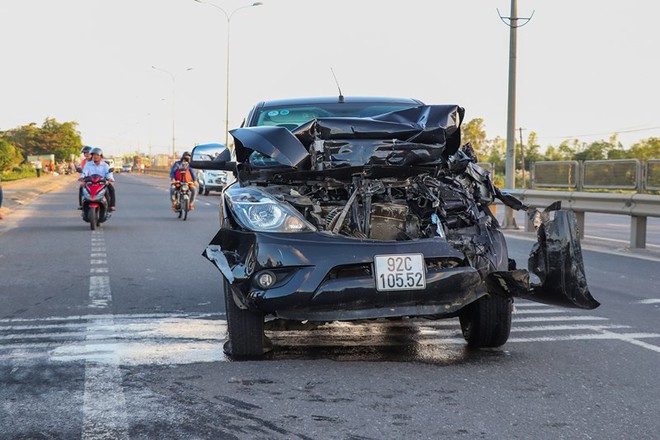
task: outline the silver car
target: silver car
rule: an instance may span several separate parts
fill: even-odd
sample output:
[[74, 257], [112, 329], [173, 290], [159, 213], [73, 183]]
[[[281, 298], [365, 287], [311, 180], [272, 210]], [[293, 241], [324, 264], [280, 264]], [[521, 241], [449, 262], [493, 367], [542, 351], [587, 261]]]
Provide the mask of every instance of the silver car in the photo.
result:
[[[214, 191], [221, 192], [227, 184], [227, 172], [218, 170], [204, 170], [201, 174], [198, 170], [198, 176], [197, 176], [200, 181], [200, 194], [208, 195], [210, 191]], [[200, 179], [200, 174], [202, 175]]]

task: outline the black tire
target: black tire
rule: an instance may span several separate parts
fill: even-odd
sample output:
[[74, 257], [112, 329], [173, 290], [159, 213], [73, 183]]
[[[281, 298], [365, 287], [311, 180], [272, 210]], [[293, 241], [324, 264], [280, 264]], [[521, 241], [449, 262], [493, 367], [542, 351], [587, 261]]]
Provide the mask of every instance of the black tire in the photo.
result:
[[183, 214], [183, 219], [184, 221], [188, 219], [187, 218], [189, 210], [189, 203], [190, 203], [189, 199], [184, 199], [181, 204], [181, 210]]
[[463, 309], [459, 315], [461, 327], [463, 335], [469, 346], [479, 348], [499, 347], [505, 344], [509, 337], [511, 328], [512, 314], [512, 299], [493, 294], [489, 294], [470, 304]]
[[209, 189], [205, 189], [204, 191], [204, 195], [207, 196], [209, 195], [210, 191]]
[[228, 331], [227, 340], [223, 347], [225, 353], [233, 358], [257, 358], [263, 356], [265, 352], [264, 318], [263, 314], [240, 308], [236, 305], [227, 280], [223, 278], [223, 284], [225, 300], [227, 325]]
[[88, 212], [88, 216], [90, 225], [90, 229], [93, 231], [95, 230], [98, 224], [98, 208], [96, 207], [90, 207]]

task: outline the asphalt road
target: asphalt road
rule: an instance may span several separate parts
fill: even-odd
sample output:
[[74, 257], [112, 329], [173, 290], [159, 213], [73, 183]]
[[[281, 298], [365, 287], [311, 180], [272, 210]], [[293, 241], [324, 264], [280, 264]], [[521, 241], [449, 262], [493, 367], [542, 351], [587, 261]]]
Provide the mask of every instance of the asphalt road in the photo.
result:
[[[159, 177], [129, 174], [117, 176], [118, 211], [99, 231], [91, 232], [76, 209], [76, 187], [73, 180], [12, 210], [0, 227], [0, 439], [106, 439], [110, 438], [205, 439], [390, 439], [653, 439], [658, 438], [658, 363], [660, 359], [660, 294], [658, 287], [660, 260], [651, 252], [638, 254], [584, 243], [584, 256], [590, 289], [603, 306], [593, 311], [569, 310], [517, 301], [511, 338], [502, 349], [472, 350], [465, 347], [457, 321], [393, 321], [328, 325], [312, 331], [269, 332], [276, 348], [270, 360], [230, 363], [221, 352], [226, 329], [217, 270], [200, 254], [217, 229], [218, 194], [202, 197], [185, 223], [169, 211], [167, 181]], [[523, 268], [531, 242], [526, 234], [507, 233], [511, 254]]]

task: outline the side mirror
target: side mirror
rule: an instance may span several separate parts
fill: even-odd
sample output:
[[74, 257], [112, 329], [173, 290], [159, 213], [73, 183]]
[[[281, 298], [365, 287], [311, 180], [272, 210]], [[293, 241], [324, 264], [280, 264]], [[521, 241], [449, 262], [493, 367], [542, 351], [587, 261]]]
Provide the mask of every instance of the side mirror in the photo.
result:
[[194, 168], [204, 170], [204, 169], [232, 171], [236, 168], [236, 163], [231, 161], [231, 152], [224, 144], [210, 143], [196, 146], [193, 150], [190, 166]]

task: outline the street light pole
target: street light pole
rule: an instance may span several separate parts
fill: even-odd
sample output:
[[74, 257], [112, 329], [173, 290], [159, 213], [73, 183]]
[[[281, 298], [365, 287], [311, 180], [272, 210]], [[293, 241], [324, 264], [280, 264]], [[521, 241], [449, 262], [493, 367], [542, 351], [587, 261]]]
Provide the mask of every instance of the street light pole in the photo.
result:
[[225, 145], [229, 147], [229, 105], [230, 83], [230, 29], [232, 16], [239, 10], [262, 5], [262, 2], [254, 2], [253, 4], [240, 7], [228, 13], [224, 8], [212, 3], [199, 0], [193, 0], [202, 4], [206, 4], [214, 7], [219, 10], [224, 14], [227, 24], [227, 33], [226, 64], [226, 97], [225, 120]]
[[[170, 72], [166, 70], [152, 65], [151, 68], [160, 71], [169, 75], [172, 81], [172, 154], [173, 162], [176, 158], [175, 147], [175, 101], [176, 79], [175, 76]], [[186, 71], [192, 70], [192, 68], [187, 68]]]

